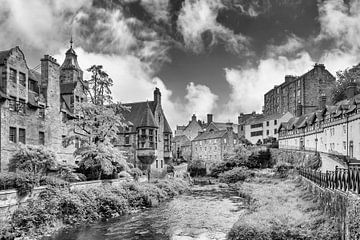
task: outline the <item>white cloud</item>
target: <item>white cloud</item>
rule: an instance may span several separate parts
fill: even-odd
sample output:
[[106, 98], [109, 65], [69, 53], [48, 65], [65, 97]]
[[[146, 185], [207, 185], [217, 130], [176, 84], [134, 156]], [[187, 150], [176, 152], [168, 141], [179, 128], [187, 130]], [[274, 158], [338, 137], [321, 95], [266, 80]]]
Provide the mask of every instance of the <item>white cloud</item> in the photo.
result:
[[225, 7], [220, 0], [209, 1], [199, 0], [186, 0], [183, 5], [178, 18], [177, 25], [179, 30], [182, 34], [184, 41], [185, 47], [196, 53], [203, 52], [206, 48], [210, 48], [219, 42], [222, 41], [228, 49], [238, 53], [245, 50], [244, 45], [248, 44], [248, 39], [244, 36], [240, 34], [236, 34], [231, 30], [218, 23], [216, 19], [220, 9]]
[[225, 68], [225, 74], [226, 80], [231, 87], [230, 99], [227, 103], [222, 114], [222, 119], [233, 119], [241, 112], [261, 111], [263, 104], [263, 95], [276, 85], [281, 84], [284, 80], [284, 75], [299, 75], [306, 72], [312, 68], [313, 63], [308, 53], [302, 52], [293, 59], [289, 59], [285, 57], [270, 58], [261, 60], [258, 66], [254, 67], [249, 67], [241, 69], [231, 68]]
[[186, 111], [188, 115], [191, 115], [192, 113], [196, 113], [199, 117], [205, 119], [207, 113], [212, 113], [216, 107], [216, 103], [218, 99], [218, 96], [213, 93], [212, 92], [209, 87], [199, 84], [197, 85], [192, 82], [191, 82], [186, 86], [187, 92], [185, 98], [187, 101], [185, 108]]

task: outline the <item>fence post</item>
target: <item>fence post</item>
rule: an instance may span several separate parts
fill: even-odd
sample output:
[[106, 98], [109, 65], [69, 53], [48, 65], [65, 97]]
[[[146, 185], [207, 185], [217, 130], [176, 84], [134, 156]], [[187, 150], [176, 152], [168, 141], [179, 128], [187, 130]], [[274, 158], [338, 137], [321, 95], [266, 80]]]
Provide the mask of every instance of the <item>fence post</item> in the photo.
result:
[[335, 180], [334, 178], [335, 184], [335, 189], [339, 188], [338, 187], [338, 175], [337, 177], [338, 170], [338, 166], [336, 166], [335, 169]]

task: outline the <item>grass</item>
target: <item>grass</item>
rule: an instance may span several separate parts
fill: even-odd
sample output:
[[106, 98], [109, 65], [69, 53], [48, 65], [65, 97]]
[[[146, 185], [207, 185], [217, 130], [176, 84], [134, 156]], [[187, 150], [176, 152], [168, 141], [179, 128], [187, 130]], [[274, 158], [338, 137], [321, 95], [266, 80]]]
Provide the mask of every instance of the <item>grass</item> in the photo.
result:
[[332, 221], [327, 218], [320, 209], [316, 201], [296, 179], [280, 179], [270, 175], [268, 170], [266, 174], [257, 174], [255, 178], [251, 181], [236, 184], [241, 196], [246, 196], [248, 204], [248, 209], [242, 213], [238, 221], [233, 227], [228, 235], [228, 240], [239, 240], [254, 239], [265, 240], [276, 239], [280, 240], [291, 239], [338, 239], [337, 232]]

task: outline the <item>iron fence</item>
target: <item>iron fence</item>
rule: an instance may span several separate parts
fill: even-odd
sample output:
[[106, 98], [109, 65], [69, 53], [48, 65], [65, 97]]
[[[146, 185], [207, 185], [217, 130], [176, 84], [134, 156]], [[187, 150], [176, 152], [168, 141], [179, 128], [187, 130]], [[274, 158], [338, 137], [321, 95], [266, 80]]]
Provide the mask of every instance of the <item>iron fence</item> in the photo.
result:
[[335, 190], [345, 191], [351, 191], [360, 194], [360, 169], [357, 167], [351, 167], [348, 169], [340, 168], [336, 167], [334, 171], [326, 171], [325, 173], [305, 168], [300, 168], [299, 171], [300, 175], [306, 178], [315, 183], [321, 187], [327, 188]]

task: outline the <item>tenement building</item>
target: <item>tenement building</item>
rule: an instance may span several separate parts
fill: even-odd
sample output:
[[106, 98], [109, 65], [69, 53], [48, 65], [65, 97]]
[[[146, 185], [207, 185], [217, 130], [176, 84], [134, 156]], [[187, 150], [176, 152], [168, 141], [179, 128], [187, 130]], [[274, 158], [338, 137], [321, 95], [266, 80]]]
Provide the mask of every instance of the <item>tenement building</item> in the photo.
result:
[[281, 124], [279, 128], [279, 148], [286, 149], [290, 149], [314, 151], [328, 153], [345, 156], [350, 159], [360, 159], [360, 95], [354, 95], [356, 86], [350, 86], [347, 90], [347, 99], [341, 101], [333, 105], [327, 105], [323, 104], [318, 110], [298, 116], [292, 118], [288, 121]]
[[69, 130], [65, 123], [67, 119], [75, 117], [74, 108], [77, 103], [82, 101], [86, 101], [86, 94], [87, 84], [83, 79], [82, 72], [77, 61], [77, 56], [72, 47], [66, 52], [65, 62], [61, 65], [52, 57], [46, 54], [40, 61], [40, 73], [28, 67], [24, 54], [18, 46], [5, 51], [0, 51], [0, 113], [1, 117], [0, 128], [1, 133], [0, 150], [0, 168], [2, 171], [7, 169], [8, 162], [18, 147], [20, 143], [24, 144], [43, 145], [54, 151], [58, 156], [58, 160], [65, 162], [73, 161], [73, 154], [75, 147], [79, 145], [78, 141], [74, 145], [65, 147], [63, 144], [63, 138], [67, 135]]
[[157, 87], [154, 91], [154, 97], [153, 101], [149, 101], [129, 103], [125, 103], [124, 106], [130, 107], [130, 111], [124, 111], [123, 114], [128, 127], [121, 128], [117, 144], [118, 147], [128, 153], [128, 159], [136, 166], [144, 170], [148, 167], [147, 163], [151, 163], [151, 173], [155, 176], [160, 176], [166, 173], [166, 165], [172, 156], [171, 151], [171, 144], [172, 132], [162, 108], [161, 99], [161, 93]]
[[263, 111], [265, 115], [282, 114], [289, 112], [294, 115], [296, 114], [296, 110], [300, 104], [303, 109], [303, 113], [311, 113], [319, 107], [318, 97], [323, 94], [328, 97], [327, 104], [330, 104], [330, 93], [331, 87], [335, 82], [335, 77], [327, 70], [323, 64], [315, 64], [311, 70], [301, 76], [291, 76], [289, 75], [285, 76], [285, 82], [278, 86], [276, 86], [264, 95], [264, 107]]
[[294, 116], [288, 112], [284, 114], [273, 114], [267, 116], [263, 114], [258, 114], [255, 112], [252, 113], [248, 114], [241, 113], [238, 117], [238, 135], [240, 138], [244, 138], [248, 140], [253, 144], [262, 144], [266, 142], [266, 140], [271, 140], [271, 138], [278, 140], [278, 128], [281, 122], [285, 122]]

